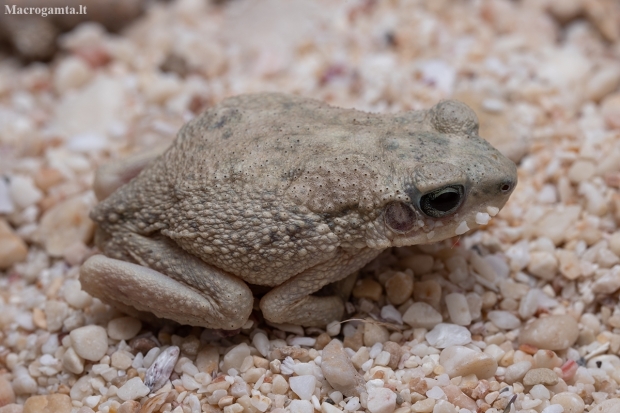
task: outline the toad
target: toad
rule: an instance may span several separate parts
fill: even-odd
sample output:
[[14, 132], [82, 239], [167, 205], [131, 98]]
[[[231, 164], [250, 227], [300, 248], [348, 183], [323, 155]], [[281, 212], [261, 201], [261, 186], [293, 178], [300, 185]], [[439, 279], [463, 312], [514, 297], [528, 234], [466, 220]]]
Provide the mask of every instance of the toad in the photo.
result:
[[274, 93], [239, 95], [223, 101], [183, 126], [173, 144], [160, 156], [143, 155], [101, 170], [94, 189], [103, 199], [90, 214], [97, 225], [95, 243], [103, 254], [90, 257], [81, 268], [80, 280], [85, 291], [135, 316], [150, 314], [184, 324], [229, 330], [242, 327], [252, 312], [254, 298], [249, 285], [264, 286], [268, 291], [260, 300], [260, 309], [266, 321], [320, 327], [343, 316], [344, 306], [341, 296], [315, 293], [355, 272], [387, 248], [435, 242], [459, 235], [479, 226], [503, 207], [517, 183], [516, 165], [479, 136], [476, 113], [459, 101], [444, 100], [430, 109], [392, 114], [377, 114], [333, 107], [313, 99]]

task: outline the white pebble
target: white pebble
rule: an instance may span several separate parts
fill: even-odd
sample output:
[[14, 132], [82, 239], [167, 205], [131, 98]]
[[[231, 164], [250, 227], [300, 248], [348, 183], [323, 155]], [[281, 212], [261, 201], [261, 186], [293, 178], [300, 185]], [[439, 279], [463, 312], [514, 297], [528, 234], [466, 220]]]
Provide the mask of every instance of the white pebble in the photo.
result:
[[479, 212], [476, 214], [475, 221], [476, 223], [480, 225], [486, 225], [489, 223], [490, 219], [491, 218], [489, 214], [485, 212]]
[[486, 211], [487, 209], [488, 214], [492, 217], [496, 216], [499, 212], [499, 208], [491, 206], [487, 206]]
[[553, 315], [546, 317], [537, 319], [526, 325], [521, 330], [519, 338], [519, 342], [529, 344], [542, 349], [553, 350], [563, 350], [573, 345], [576, 341], [579, 335], [578, 323], [569, 315]]
[[337, 404], [343, 401], [344, 397], [342, 393], [339, 391], [335, 391], [331, 393], [330, 392], [329, 397]]
[[335, 406], [329, 403], [325, 402], [324, 401], [321, 405], [321, 411], [324, 413], [341, 413], [342, 411]]
[[150, 390], [148, 386], [143, 383], [139, 377], [135, 377], [130, 379], [122, 386], [117, 390], [117, 395], [120, 399], [125, 401], [130, 400], [134, 400], [145, 396], [149, 394]]
[[107, 332], [110, 338], [117, 340], [128, 340], [136, 336], [140, 330], [142, 326], [141, 321], [132, 317], [120, 317], [122, 318], [117, 318], [110, 321], [107, 326]]
[[13, 391], [17, 394], [31, 394], [37, 392], [37, 385], [36, 381], [32, 378], [26, 369], [22, 367], [18, 369], [12, 382]]
[[87, 132], [85, 133], [77, 134], [68, 139], [66, 143], [66, 148], [74, 152], [86, 153], [102, 151], [109, 146], [105, 135], [96, 133]]
[[292, 400], [289, 405], [288, 408], [289, 409], [291, 413], [314, 413], [314, 407], [312, 403], [308, 400]]
[[79, 356], [77, 354], [73, 348], [69, 347], [63, 356], [62, 361], [62, 366], [67, 370], [72, 373], [77, 374], [81, 374], [84, 369], [84, 363], [83, 359]]
[[308, 337], [294, 337], [288, 340], [288, 344], [292, 346], [306, 346], [310, 347], [314, 346], [316, 342], [316, 338]]
[[427, 391], [426, 393], [427, 397], [432, 398], [436, 400], [447, 399], [447, 397], [444, 391], [439, 386], [435, 386]]
[[222, 368], [223, 372], [227, 373], [229, 369], [233, 368], [239, 371], [242, 364], [245, 358], [250, 355], [250, 348], [246, 343], [242, 343], [234, 347], [224, 356]]
[[387, 305], [382, 307], [381, 312], [381, 318], [382, 318], [387, 321], [393, 322], [398, 324], [402, 324], [403, 322], [401, 313], [392, 305]]
[[468, 226], [466, 221], [462, 221], [457, 227], [455, 230], [455, 234], [457, 235], [461, 235], [465, 233], [471, 229]]
[[359, 408], [360, 410], [361, 405], [358, 397], [353, 397], [347, 402], [345, 406], [345, 410], [350, 411], [357, 411]]
[[269, 352], [269, 348], [270, 344], [268, 338], [264, 333], [261, 332], [257, 332], [252, 339], [252, 343], [262, 356], [265, 357], [267, 356]]
[[459, 293], [453, 293], [445, 296], [445, 301], [448, 312], [453, 323], [460, 325], [465, 326], [470, 324], [472, 319], [469, 309], [468, 302], [464, 294]]
[[521, 321], [514, 315], [507, 311], [499, 310], [494, 311], [489, 311], [488, 316], [489, 320], [495, 325], [501, 329], [510, 330], [520, 327]]
[[9, 187], [9, 191], [10, 197], [14, 204], [18, 206], [20, 209], [24, 209], [36, 203], [43, 197], [43, 193], [36, 187], [32, 178], [28, 176], [18, 175], [10, 176]]
[[88, 81], [92, 76], [92, 71], [88, 65], [80, 58], [70, 56], [61, 60], [54, 72], [53, 83], [57, 92], [64, 93], [73, 88], [79, 87]]
[[339, 334], [341, 330], [341, 323], [338, 321], [331, 321], [326, 327], [326, 332], [331, 336], [335, 336]]
[[416, 302], [409, 307], [403, 316], [403, 321], [414, 328], [432, 328], [443, 321], [441, 314], [428, 304], [423, 302]]
[[383, 387], [375, 387], [369, 389], [368, 396], [367, 407], [370, 413], [391, 413], [395, 410], [396, 402], [396, 394], [391, 390], [387, 388]]
[[463, 346], [450, 346], [443, 350], [440, 355], [439, 362], [449, 377], [466, 376], [474, 373], [478, 379], [485, 379], [493, 376], [496, 372], [498, 365], [497, 360], [486, 353], [478, 352]]
[[93, 408], [98, 405], [100, 401], [102, 396], [100, 395], [96, 395], [98, 396], [89, 396], [84, 399], [84, 404], [91, 408]]
[[290, 388], [303, 400], [310, 400], [314, 393], [316, 382], [315, 376], [311, 375], [304, 375], [302, 376], [298, 376], [290, 377], [289, 382]]
[[505, 373], [505, 381], [509, 384], [522, 380], [525, 375], [532, 367], [532, 363], [528, 361], [521, 361], [513, 364], [507, 367]]
[[426, 341], [433, 346], [439, 348], [444, 348], [455, 345], [465, 345], [471, 343], [471, 332], [465, 327], [452, 324], [440, 323], [434, 327], [431, 331], [426, 334]]
[[543, 409], [541, 413], [563, 413], [564, 411], [564, 409], [562, 405], [558, 404], [552, 404]]
[[74, 329], [70, 334], [72, 346], [77, 354], [84, 359], [92, 361], [98, 361], [106, 354], [108, 346], [108, 339], [106, 331], [102, 326], [90, 325]]
[[79, 280], [66, 280], [64, 287], [63, 294], [68, 304], [75, 308], [82, 309], [88, 306], [92, 303], [92, 297], [87, 293], [81, 289], [81, 284]]
[[535, 384], [529, 392], [532, 397], [536, 399], [548, 400], [552, 397], [548, 389], [542, 384]]
[[375, 364], [378, 365], [383, 366], [387, 366], [390, 360], [391, 355], [389, 352], [385, 351], [381, 351], [381, 352], [375, 359]]

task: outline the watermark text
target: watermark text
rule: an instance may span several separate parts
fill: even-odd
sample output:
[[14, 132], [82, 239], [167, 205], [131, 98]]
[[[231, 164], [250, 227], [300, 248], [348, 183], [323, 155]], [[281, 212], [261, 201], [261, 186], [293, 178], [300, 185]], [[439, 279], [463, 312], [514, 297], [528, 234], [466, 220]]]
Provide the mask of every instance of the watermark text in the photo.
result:
[[79, 5], [79, 7], [72, 7], [68, 6], [60, 7], [21, 7], [14, 5], [5, 5], [4, 14], [15, 15], [38, 15], [42, 17], [46, 17], [49, 15], [64, 15], [87, 14], [87, 7], [83, 5]]

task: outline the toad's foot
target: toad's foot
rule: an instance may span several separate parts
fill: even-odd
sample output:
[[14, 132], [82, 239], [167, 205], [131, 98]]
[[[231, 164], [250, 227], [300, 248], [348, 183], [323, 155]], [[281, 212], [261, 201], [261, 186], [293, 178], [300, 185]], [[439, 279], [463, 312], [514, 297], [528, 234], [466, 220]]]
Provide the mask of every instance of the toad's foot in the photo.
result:
[[308, 269], [272, 290], [261, 299], [260, 307], [265, 318], [269, 321], [276, 323], [287, 323], [308, 326], [324, 326], [334, 320], [340, 320], [344, 311], [344, 306], [340, 297], [336, 296], [319, 297], [311, 295], [326, 285], [344, 278], [361, 268], [377, 256], [382, 251], [367, 248], [362, 250], [350, 251], [338, 248], [330, 260]]
[[[153, 239], [135, 234], [127, 234], [125, 239], [129, 240], [129, 253], [140, 265], [98, 255], [89, 258], [83, 265], [80, 272], [80, 280], [85, 291], [96, 297], [125, 309], [131, 307], [139, 312], [150, 312], [161, 318], [171, 319], [179, 323], [210, 328], [230, 330], [240, 328], [247, 320], [252, 310], [253, 298], [251, 291], [245, 283], [236, 277], [220, 270], [187, 253], [170, 241], [162, 238]], [[128, 311], [135, 315], [136, 311]]]

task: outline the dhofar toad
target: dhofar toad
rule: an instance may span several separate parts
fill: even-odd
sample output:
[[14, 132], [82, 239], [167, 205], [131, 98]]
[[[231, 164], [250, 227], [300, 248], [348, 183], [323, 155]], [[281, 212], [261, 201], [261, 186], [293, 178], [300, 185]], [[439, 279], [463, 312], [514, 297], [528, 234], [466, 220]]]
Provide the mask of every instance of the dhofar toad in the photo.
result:
[[268, 291], [260, 300], [261, 313], [269, 322], [321, 327], [343, 315], [344, 305], [339, 295], [316, 295], [318, 291], [360, 269], [386, 248], [435, 242], [461, 234], [484, 223], [506, 203], [517, 182], [516, 166], [479, 136], [476, 113], [458, 101], [442, 101], [430, 109], [392, 114], [377, 114], [333, 107], [318, 101], [290, 95], [267, 93], [231, 97], [184, 125], [171, 147], [158, 157], [127, 160], [103, 171], [95, 188], [102, 200], [90, 214], [98, 226], [95, 242], [103, 254], [90, 257], [81, 268], [80, 281], [87, 292], [133, 315], [152, 314], [184, 324], [222, 329], [236, 329], [244, 325], [252, 311], [254, 297], [248, 284], [267, 287]]

